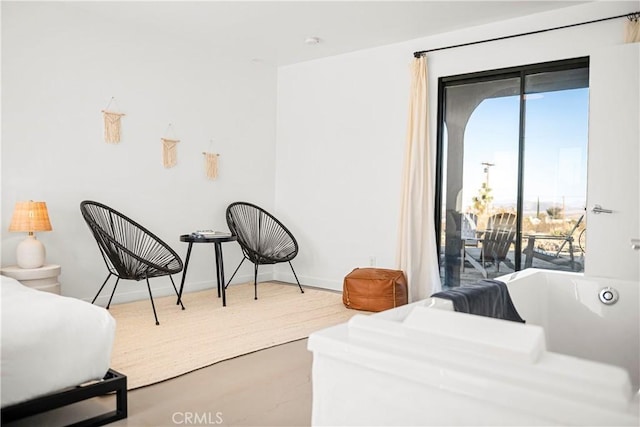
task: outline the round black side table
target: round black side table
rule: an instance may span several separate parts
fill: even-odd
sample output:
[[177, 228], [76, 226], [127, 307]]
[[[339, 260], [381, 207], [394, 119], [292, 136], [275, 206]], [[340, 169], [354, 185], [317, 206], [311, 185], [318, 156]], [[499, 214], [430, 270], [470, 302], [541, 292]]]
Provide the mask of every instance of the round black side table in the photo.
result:
[[205, 236], [194, 234], [186, 234], [180, 236], [180, 241], [189, 243], [182, 276], [178, 299], [178, 305], [181, 301], [182, 294], [192, 248], [194, 243], [213, 243], [215, 247], [215, 257], [217, 276], [217, 283], [218, 297], [222, 297], [223, 306], [226, 306], [226, 298], [224, 272], [223, 262], [222, 245], [225, 242], [236, 241], [237, 237], [233, 235], [209, 236]]

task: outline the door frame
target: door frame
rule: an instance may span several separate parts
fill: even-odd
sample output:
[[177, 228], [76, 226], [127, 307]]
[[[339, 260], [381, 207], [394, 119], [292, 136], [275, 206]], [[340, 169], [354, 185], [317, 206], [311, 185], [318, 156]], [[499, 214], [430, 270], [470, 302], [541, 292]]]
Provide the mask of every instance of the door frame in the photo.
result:
[[589, 68], [590, 56], [554, 61], [469, 73], [438, 78], [437, 120], [435, 185], [434, 216], [436, 239], [436, 243], [439, 258], [441, 254], [442, 210], [443, 197], [446, 191], [443, 187], [444, 159], [444, 123], [446, 107], [444, 94], [446, 87], [512, 78], [520, 78], [520, 100], [518, 148], [518, 177], [516, 211], [517, 216], [515, 250], [515, 256], [514, 263], [516, 267], [516, 271], [522, 268], [522, 244], [521, 240], [522, 230], [523, 191], [524, 158], [526, 101], [524, 96], [526, 75], [567, 70], [579, 68]]

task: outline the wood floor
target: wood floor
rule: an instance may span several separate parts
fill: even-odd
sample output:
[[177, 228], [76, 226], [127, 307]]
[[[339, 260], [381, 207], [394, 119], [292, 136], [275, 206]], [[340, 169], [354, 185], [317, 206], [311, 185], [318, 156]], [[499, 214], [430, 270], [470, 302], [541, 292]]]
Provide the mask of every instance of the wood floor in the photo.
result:
[[[309, 426], [311, 419], [311, 374], [312, 354], [306, 348], [308, 339], [303, 339], [225, 361], [180, 377], [157, 384], [130, 391], [128, 395], [128, 418], [109, 425], [112, 426], [190, 426], [199, 425], [248, 426]], [[9, 426], [63, 426], [77, 421], [82, 418], [114, 409], [114, 397], [97, 399], [4, 425]]]

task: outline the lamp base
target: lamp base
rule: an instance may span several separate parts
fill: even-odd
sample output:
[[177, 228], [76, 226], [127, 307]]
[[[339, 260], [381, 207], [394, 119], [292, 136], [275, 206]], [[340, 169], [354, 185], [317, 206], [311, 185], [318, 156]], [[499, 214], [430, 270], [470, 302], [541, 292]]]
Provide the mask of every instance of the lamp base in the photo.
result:
[[19, 267], [25, 269], [38, 268], [44, 265], [46, 256], [46, 253], [44, 245], [36, 239], [35, 235], [30, 235], [18, 244], [16, 252], [16, 262]]

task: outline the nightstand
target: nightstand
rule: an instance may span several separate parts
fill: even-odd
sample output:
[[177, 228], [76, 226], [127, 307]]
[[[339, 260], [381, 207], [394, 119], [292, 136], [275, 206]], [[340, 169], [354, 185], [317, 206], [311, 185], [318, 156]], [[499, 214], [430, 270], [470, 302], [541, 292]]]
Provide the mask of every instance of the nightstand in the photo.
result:
[[14, 278], [26, 286], [37, 290], [49, 292], [60, 295], [60, 285], [58, 282], [58, 277], [61, 272], [61, 268], [59, 265], [49, 264], [38, 268], [24, 269], [17, 266], [10, 266], [1, 268], [0, 273], [3, 275]]

